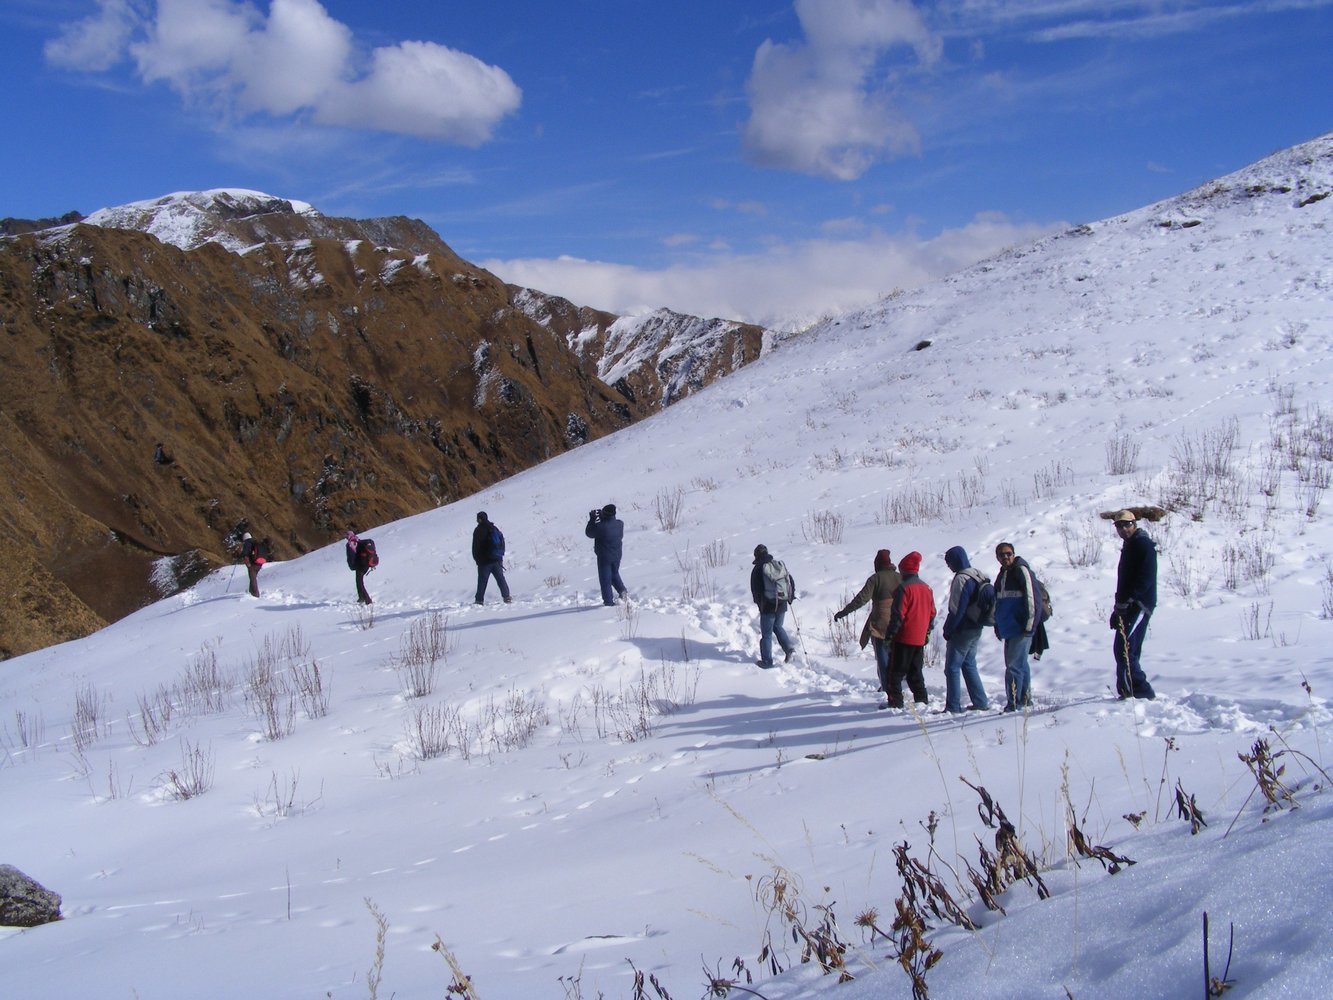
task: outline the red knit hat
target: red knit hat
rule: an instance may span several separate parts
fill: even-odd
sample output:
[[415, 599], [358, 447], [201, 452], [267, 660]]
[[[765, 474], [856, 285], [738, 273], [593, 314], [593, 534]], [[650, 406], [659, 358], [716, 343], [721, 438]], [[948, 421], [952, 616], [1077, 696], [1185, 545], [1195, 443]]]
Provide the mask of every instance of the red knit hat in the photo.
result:
[[899, 569], [905, 574], [913, 574], [918, 572], [920, 568], [922, 560], [922, 556], [919, 552], [914, 551], [910, 552], [900, 560]]

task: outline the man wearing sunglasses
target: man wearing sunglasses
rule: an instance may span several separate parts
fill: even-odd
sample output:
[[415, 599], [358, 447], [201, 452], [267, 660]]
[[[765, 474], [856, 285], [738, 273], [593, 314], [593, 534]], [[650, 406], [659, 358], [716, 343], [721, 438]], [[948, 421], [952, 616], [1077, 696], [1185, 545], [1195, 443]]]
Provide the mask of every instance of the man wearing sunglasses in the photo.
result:
[[1029, 656], [1035, 632], [1041, 621], [1042, 604], [1035, 577], [1026, 561], [1017, 556], [1012, 542], [1002, 542], [994, 549], [1000, 568], [995, 581], [995, 634], [1003, 642], [1005, 665], [1006, 712], [1018, 711], [1031, 705], [1030, 682], [1031, 676]]
[[1138, 527], [1135, 512], [1123, 509], [1114, 515], [1114, 527], [1123, 544], [1118, 567], [1114, 606], [1109, 623], [1113, 633], [1113, 653], [1116, 665], [1116, 691], [1120, 698], [1155, 699], [1155, 692], [1141, 667], [1140, 656], [1149, 621], [1156, 605], [1157, 555], [1155, 543], [1147, 533]]

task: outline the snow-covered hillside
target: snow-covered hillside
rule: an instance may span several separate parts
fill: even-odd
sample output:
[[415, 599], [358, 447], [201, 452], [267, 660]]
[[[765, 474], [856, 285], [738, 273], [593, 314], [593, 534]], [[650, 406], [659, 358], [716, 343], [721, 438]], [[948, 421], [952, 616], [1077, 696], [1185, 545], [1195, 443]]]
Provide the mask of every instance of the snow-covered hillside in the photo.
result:
[[[374, 616], [358, 610], [340, 544], [261, 572], [262, 598], [244, 597], [244, 572], [224, 571], [87, 639], [0, 664], [0, 842], [8, 861], [65, 895], [64, 922], [0, 935], [8, 988], [25, 999], [72, 996], [334, 998], [443, 995], [452, 978], [438, 936], [483, 998], [630, 997], [635, 967], [680, 999], [704, 993], [706, 972], [766, 997], [908, 998], [912, 987], [885, 940], [901, 890], [894, 845], [932, 868], [980, 929], [944, 926], [931, 937], [944, 955], [925, 976], [931, 997], [1181, 997], [1203, 988], [1202, 913], [1212, 920], [1211, 974], [1221, 977], [1233, 924], [1232, 997], [1318, 996], [1333, 973], [1333, 935], [1323, 914], [1332, 886], [1333, 800], [1325, 790], [1333, 630], [1333, 415], [1326, 388], [1333, 376], [1333, 134], [1171, 201], [1048, 239], [783, 342], [760, 360], [654, 417], [506, 481], [470, 500], [372, 530], [383, 564], [370, 578]], [[988, 571], [996, 542], [1010, 540], [1052, 590], [1051, 650], [1033, 666], [1034, 709], [1019, 715], [878, 712], [872, 658], [832, 631], [830, 617], [870, 574], [876, 549], [924, 554], [922, 577], [945, 599], [944, 549], [961, 544]], [[1097, 512], [1161, 502], [1159, 606], [1143, 657], [1158, 700], [1115, 701], [1108, 625], [1118, 545]], [[786, 561], [797, 579], [795, 662], [761, 671], [747, 577], [758, 542]], [[998, 898], [1008, 915], [983, 907], [965, 874], [994, 843], [971, 783], [994, 797], [1039, 865], [1050, 899], [1021, 881]], [[613, 501], [626, 523], [627, 608], [601, 607], [585, 517]], [[469, 540], [479, 509], [505, 529], [513, 603], [473, 606]], [[777, 896], [808, 933], [833, 914], [853, 984], [804, 964]], [[1263, 737], [1294, 800], [1268, 811], [1244, 762]], [[1116, 873], [1067, 855], [1069, 816], [1092, 843], [1139, 862]], [[999, 644], [983, 637], [981, 675], [1001, 705]], [[927, 654], [931, 710], [943, 707], [942, 642]], [[1177, 786], [1207, 820], [1195, 835], [1176, 811]], [[420, 649], [444, 641], [434, 679], [423, 677]], [[769, 979], [763, 945], [785, 973]]]

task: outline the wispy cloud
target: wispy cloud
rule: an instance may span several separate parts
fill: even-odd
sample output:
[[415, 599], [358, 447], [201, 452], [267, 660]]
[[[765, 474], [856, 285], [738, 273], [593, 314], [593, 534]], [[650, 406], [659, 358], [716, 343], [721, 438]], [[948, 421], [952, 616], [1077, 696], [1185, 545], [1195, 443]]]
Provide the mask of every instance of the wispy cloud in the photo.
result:
[[791, 44], [766, 40], [756, 52], [747, 86], [751, 115], [744, 127], [744, 144], [749, 157], [758, 164], [842, 180], [855, 180], [880, 159], [917, 151], [920, 139], [912, 123], [893, 106], [889, 81], [880, 64], [890, 52], [909, 48], [922, 66], [938, 61], [943, 47], [939, 37], [930, 31], [914, 5], [906, 0], [797, 0], [795, 8], [805, 37]]
[[251, 4], [227, 0], [161, 0], [145, 5], [122, 0], [98, 0], [98, 13], [67, 25], [44, 49], [50, 64], [78, 72], [107, 72], [128, 58], [142, 83], [165, 82], [194, 108], [205, 108], [221, 119], [304, 116], [319, 125], [370, 129], [474, 146], [488, 140], [499, 121], [519, 107], [522, 92], [504, 70], [432, 41], [408, 41], [363, 52], [357, 46], [350, 28], [333, 18], [317, 0], [272, 0], [266, 16]]
[[944, 0], [934, 12], [940, 24], [970, 35], [1015, 32], [1035, 42], [1055, 42], [1080, 38], [1118, 38], [1145, 39], [1196, 31], [1218, 21], [1333, 6], [1333, 0]]
[[1007, 248], [1047, 234], [1057, 227], [1014, 223], [988, 212], [959, 228], [946, 231], [931, 239], [873, 231], [856, 239], [816, 239], [775, 245], [763, 253], [735, 254], [723, 251], [692, 256], [666, 267], [654, 269], [563, 256], [555, 259], [491, 259], [480, 263], [507, 281], [622, 314], [636, 314], [666, 305], [680, 311], [792, 328], [807, 324], [826, 312], [832, 301], [844, 310], [870, 304], [897, 288], [915, 287]]

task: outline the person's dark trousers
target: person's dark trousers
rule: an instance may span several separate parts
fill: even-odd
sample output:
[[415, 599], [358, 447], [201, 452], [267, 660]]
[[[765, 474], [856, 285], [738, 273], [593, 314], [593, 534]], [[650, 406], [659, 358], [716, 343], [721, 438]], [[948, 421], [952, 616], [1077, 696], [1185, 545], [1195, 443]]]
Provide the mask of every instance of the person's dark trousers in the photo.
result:
[[358, 568], [355, 573], [356, 585], [359, 604], [371, 604], [373, 602], [364, 585], [364, 579], [366, 570]]
[[625, 596], [626, 588], [619, 575], [619, 560], [606, 559], [598, 557], [598, 574], [603, 603], [607, 605], [613, 604], [615, 595]]
[[257, 581], [260, 568], [258, 565], [247, 563], [247, 569], [249, 580], [249, 593], [251, 597], [259, 598], [260, 594]]
[[510, 592], [503, 571], [503, 565], [501, 561], [489, 562], [491, 563], [478, 564], [478, 580], [475, 601], [479, 604], [484, 602], [485, 593], [490, 577], [494, 577], [505, 602], [510, 602]]
[[895, 642], [891, 645], [890, 682], [888, 698], [891, 707], [903, 707], [902, 683], [905, 679], [917, 704], [927, 704], [928, 698], [923, 674], [924, 660], [924, 647], [908, 645]]
[[1113, 653], [1116, 664], [1116, 688], [1118, 696], [1148, 699], [1155, 699], [1155, 693], [1141, 666], [1141, 652], [1152, 611], [1146, 610], [1136, 617], [1119, 615], [1117, 627], [1113, 630]]

